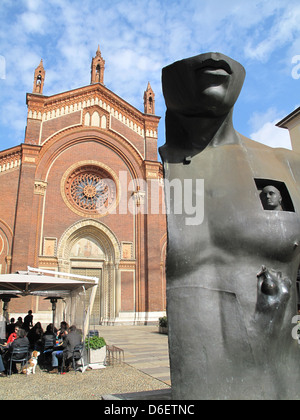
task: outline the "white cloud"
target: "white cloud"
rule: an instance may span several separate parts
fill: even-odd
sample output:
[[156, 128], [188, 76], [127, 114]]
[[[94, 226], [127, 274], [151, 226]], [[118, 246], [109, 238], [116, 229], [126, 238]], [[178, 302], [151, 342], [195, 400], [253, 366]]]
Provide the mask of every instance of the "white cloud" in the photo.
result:
[[[32, 51], [27, 51], [21, 48], [14, 48], [5, 55], [7, 67], [6, 68], [6, 83], [11, 89], [15, 89], [22, 90], [19, 88], [31, 88], [33, 83], [33, 77], [35, 68], [39, 65], [41, 58], [36, 52]], [[18, 58], [16, 61], [16, 56]]]
[[25, 3], [28, 9], [28, 10], [35, 11], [40, 9], [42, 4], [42, 0], [25, 0]]
[[[156, 95], [156, 111], [164, 111], [164, 104], [161, 92], [161, 68], [175, 60], [208, 51], [219, 51], [231, 56], [244, 64], [252, 66], [249, 71], [262, 75], [274, 64], [275, 70], [271, 77], [272, 88], [253, 83], [248, 94], [247, 107], [254, 106], [248, 98], [262, 97], [265, 102], [262, 106], [269, 110], [262, 115], [252, 116], [251, 131], [261, 139], [270, 139], [277, 144], [281, 136], [287, 134], [285, 130], [269, 126], [284, 116], [275, 110], [282, 105], [277, 105], [270, 93], [281, 85], [282, 77], [294, 81], [291, 76], [291, 55], [300, 54], [299, 33], [300, 9], [299, 0], [255, 0], [175, 0], [112, 0], [108, 1], [80, 0], [22, 0], [18, 5], [10, 0], [1, 0], [0, 11], [4, 16], [0, 29], [1, 55], [5, 57], [7, 77], [1, 86], [3, 98], [17, 97], [26, 112], [25, 93], [32, 90], [34, 70], [43, 57], [46, 74], [44, 94], [49, 95], [88, 84], [90, 80], [90, 64], [99, 43], [102, 55], [106, 62], [104, 82], [107, 87], [139, 109], [143, 108], [143, 93], [149, 80]], [[284, 75], [277, 73], [278, 62], [268, 62], [268, 66], [260, 66], [260, 60], [272, 58], [281, 46], [280, 51], [287, 67]], [[0, 99], [0, 113], [4, 109], [11, 122], [15, 113]], [[290, 103], [281, 107], [290, 110]], [[245, 113], [252, 113], [252, 108]]]
[[24, 31], [30, 33], [34, 33], [43, 34], [45, 30], [45, 28], [46, 18], [41, 14], [36, 13], [32, 12], [24, 12], [20, 17], [20, 22], [22, 26]]
[[273, 18], [273, 24], [267, 27], [261, 25], [261, 27], [257, 29], [256, 34], [248, 40], [245, 46], [245, 54], [250, 58], [266, 62], [274, 51], [285, 45], [292, 49], [293, 49], [293, 44], [298, 42], [298, 38], [300, 34], [300, 29], [299, 25], [300, 17], [300, 4], [293, 2], [286, 3], [285, 6], [280, 8], [281, 12], [280, 14], [278, 10], [274, 9]]
[[250, 138], [256, 141], [264, 144], [273, 148], [278, 147], [289, 149], [292, 149], [291, 144], [290, 138], [288, 130], [276, 127], [277, 119], [272, 121], [264, 123], [256, 132], [250, 134]]
[[262, 113], [254, 112], [251, 117], [249, 123], [251, 127], [252, 133], [250, 134], [250, 138], [271, 147], [281, 147], [291, 149], [291, 143], [289, 134], [288, 130], [276, 127], [276, 123], [280, 121], [286, 115], [283, 111], [278, 111], [275, 107], [271, 107]]
[[280, 112], [275, 108], [277, 107], [271, 107], [266, 110], [266, 111], [262, 112], [254, 111], [249, 120], [249, 124], [251, 128], [251, 131], [256, 132], [260, 130], [262, 126], [263, 126], [271, 121], [280, 120], [284, 113]]

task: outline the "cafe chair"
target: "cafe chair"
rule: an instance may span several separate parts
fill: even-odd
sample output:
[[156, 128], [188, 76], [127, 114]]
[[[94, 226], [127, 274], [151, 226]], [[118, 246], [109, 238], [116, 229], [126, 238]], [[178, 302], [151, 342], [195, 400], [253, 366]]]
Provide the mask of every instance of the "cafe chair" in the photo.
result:
[[12, 372], [12, 364], [13, 362], [17, 363], [21, 363], [21, 369], [24, 367], [25, 363], [29, 360], [30, 356], [29, 346], [24, 346], [20, 347], [17, 347], [13, 348], [12, 352], [9, 359], [9, 368], [7, 371], [7, 375], [11, 376]]
[[83, 370], [84, 364], [83, 356], [84, 346], [82, 342], [74, 347], [72, 354], [72, 363], [73, 369], [75, 372], [76, 375], [76, 362], [79, 360]]
[[44, 342], [42, 354], [42, 361], [43, 365], [47, 365], [49, 362], [49, 360], [54, 349], [54, 344], [53, 337], [47, 338], [49, 337], [46, 337]]

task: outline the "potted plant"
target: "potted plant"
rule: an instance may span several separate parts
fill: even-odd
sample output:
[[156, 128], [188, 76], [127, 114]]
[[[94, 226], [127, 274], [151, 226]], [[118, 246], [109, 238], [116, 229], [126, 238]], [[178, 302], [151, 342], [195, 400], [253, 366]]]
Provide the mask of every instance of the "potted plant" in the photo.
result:
[[95, 335], [95, 336], [90, 337], [86, 337], [85, 342], [85, 346], [88, 351], [89, 355], [89, 359], [90, 367], [95, 368], [93, 369], [103, 368], [105, 367], [106, 351], [106, 343], [104, 338]]
[[159, 320], [159, 332], [164, 334], [168, 334], [168, 325], [167, 316], [163, 316], [165, 317], [160, 317]]

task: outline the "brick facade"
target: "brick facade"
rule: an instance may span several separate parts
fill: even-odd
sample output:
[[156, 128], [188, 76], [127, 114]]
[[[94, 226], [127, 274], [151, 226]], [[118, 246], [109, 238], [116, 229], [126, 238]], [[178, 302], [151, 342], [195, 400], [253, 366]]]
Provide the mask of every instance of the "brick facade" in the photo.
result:
[[[91, 84], [71, 91], [49, 96], [43, 94], [45, 74], [42, 61], [35, 72], [33, 93], [27, 94], [28, 117], [24, 143], [14, 148], [0, 152], [0, 192], [3, 199], [0, 205], [0, 262], [1, 274], [24, 270], [29, 266], [74, 273], [97, 272], [100, 278], [99, 292], [95, 301], [94, 314], [100, 323], [126, 323], [154, 321], [165, 312], [165, 277], [164, 266], [166, 246], [166, 221], [163, 212], [162, 166], [157, 160], [157, 130], [159, 119], [154, 113], [154, 94], [149, 83], [144, 95], [144, 114], [107, 89], [103, 83], [104, 62], [99, 49], [92, 61]], [[11, 300], [8, 311], [16, 316], [25, 314], [31, 308], [35, 315], [35, 321], [39, 320], [39, 315], [51, 310], [49, 303], [39, 296]], [[152, 206], [160, 210], [151, 212]], [[93, 210], [93, 203], [98, 205]]]

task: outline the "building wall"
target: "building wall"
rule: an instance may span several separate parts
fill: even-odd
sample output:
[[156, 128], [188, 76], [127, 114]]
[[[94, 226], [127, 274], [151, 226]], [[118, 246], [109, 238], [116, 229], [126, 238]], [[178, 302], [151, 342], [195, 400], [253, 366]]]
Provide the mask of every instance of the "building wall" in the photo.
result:
[[298, 122], [295, 126], [291, 127], [290, 131], [289, 131], [293, 150], [299, 153], [300, 151], [300, 119], [299, 117]]
[[15, 215], [15, 211], [18, 193], [19, 173], [19, 168], [17, 167], [0, 173], [0, 194], [2, 198], [1, 200], [0, 213], [0, 265], [2, 274], [9, 273], [10, 271], [11, 256], [12, 252]]
[[291, 141], [292, 150], [295, 152], [299, 153], [300, 151], [300, 107], [298, 107], [288, 115], [276, 124], [276, 126], [281, 128], [288, 129]]
[[[164, 264], [166, 245], [166, 221], [163, 212], [162, 166], [157, 160], [157, 133], [158, 117], [141, 113], [100, 84], [96, 84], [50, 97], [33, 94], [27, 94], [28, 114], [25, 142], [15, 150], [19, 157], [18, 164], [0, 173], [5, 182], [0, 183], [0, 192], [6, 199], [0, 206], [0, 234], [4, 245], [0, 255], [1, 273], [25, 270], [29, 266], [74, 273], [89, 272], [99, 273], [101, 281], [95, 303], [94, 315], [100, 323], [131, 323], [157, 320], [165, 311], [165, 283]], [[102, 172], [116, 181], [115, 196], [105, 203], [115, 202], [107, 213], [91, 212], [75, 205], [70, 198], [72, 178], [87, 180], [93, 170]], [[10, 313], [25, 315], [30, 308], [35, 312], [35, 322], [51, 310], [49, 303], [42, 298], [28, 297], [10, 301]], [[151, 202], [159, 202], [159, 211], [151, 214]], [[7, 151], [2, 151], [3, 159], [7, 158]], [[85, 254], [80, 247], [86, 246]], [[153, 183], [157, 188], [151, 190]], [[91, 196], [94, 190], [89, 189]]]

